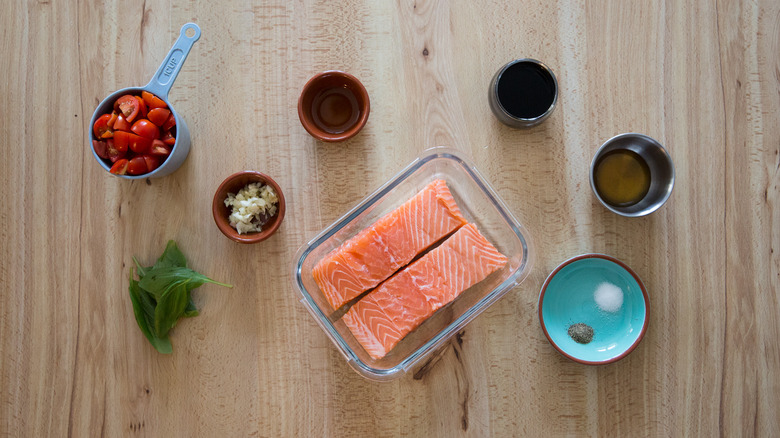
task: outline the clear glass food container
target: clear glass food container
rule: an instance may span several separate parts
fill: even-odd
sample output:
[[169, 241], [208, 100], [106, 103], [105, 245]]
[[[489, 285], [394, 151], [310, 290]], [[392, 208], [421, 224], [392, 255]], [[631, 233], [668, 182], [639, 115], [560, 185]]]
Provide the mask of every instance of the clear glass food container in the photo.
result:
[[[445, 148], [434, 148], [426, 151], [384, 185], [368, 196], [355, 207], [300, 248], [296, 254], [293, 277], [296, 288], [301, 295], [301, 301], [347, 361], [360, 375], [373, 380], [389, 380], [402, 376], [501, 297], [524, 280], [529, 274], [533, 261], [533, 250], [528, 233], [508, 210], [506, 206], [469, 160], [456, 150]], [[341, 319], [342, 314], [332, 310], [312, 275], [312, 269], [321, 258], [353, 236], [402, 204], [435, 179], [445, 180], [462, 213], [470, 223], [475, 223], [480, 231], [508, 260], [507, 265], [462, 293], [452, 302], [440, 309], [404, 338], [383, 358], [375, 360], [359, 344]]]

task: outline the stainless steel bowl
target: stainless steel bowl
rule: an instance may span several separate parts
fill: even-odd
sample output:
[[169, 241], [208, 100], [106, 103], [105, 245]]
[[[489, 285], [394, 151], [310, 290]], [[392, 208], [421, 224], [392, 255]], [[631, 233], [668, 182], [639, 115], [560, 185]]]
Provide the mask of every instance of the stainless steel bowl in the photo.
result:
[[[648, 136], [636, 133], [624, 133], [607, 140], [596, 153], [591, 163], [590, 170], [590, 183], [594, 194], [601, 204], [611, 211], [625, 217], [639, 217], [647, 215], [657, 210], [667, 201], [671, 194], [674, 185], [675, 175], [672, 159], [666, 150], [659, 142]], [[594, 180], [595, 167], [600, 158], [607, 153], [620, 149], [629, 150], [639, 155], [648, 165], [650, 172], [650, 184], [647, 194], [637, 203], [629, 206], [621, 207], [609, 204], [598, 193]]]

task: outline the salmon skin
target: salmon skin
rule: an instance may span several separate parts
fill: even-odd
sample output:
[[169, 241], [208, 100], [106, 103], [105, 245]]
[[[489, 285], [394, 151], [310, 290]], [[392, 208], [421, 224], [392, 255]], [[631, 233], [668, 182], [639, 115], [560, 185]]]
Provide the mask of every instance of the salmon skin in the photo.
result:
[[317, 284], [334, 310], [388, 278], [400, 268], [408, 264], [413, 258], [439, 240], [466, 223], [466, 222], [444, 180], [435, 180], [410, 199], [395, 210], [387, 214], [328, 254], [314, 266], [312, 274]]
[[503, 267], [508, 259], [496, 249], [478, 230], [474, 224], [468, 224], [461, 228], [437, 247], [393, 276], [352, 306], [342, 319], [358, 341], [373, 359], [381, 359], [404, 337], [440, 308], [452, 301], [463, 291], [483, 280], [491, 273]]

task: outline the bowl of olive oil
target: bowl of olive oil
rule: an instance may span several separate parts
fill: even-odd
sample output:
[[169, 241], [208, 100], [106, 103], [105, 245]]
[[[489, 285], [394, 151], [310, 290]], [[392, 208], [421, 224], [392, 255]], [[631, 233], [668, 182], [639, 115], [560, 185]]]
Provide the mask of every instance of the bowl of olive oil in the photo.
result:
[[611, 211], [626, 217], [638, 217], [647, 215], [657, 210], [669, 199], [674, 185], [674, 168], [670, 155], [658, 141], [643, 134], [625, 133], [616, 136], [606, 141], [595, 154], [590, 169], [590, 183], [595, 195], [602, 205]]

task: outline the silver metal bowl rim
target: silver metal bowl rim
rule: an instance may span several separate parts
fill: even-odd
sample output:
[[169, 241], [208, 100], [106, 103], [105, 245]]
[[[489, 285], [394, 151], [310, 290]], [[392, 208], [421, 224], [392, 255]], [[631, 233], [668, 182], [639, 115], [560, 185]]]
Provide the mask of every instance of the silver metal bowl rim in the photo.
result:
[[[648, 215], [654, 212], [666, 203], [671, 195], [675, 181], [675, 170], [674, 163], [665, 147], [658, 141], [647, 135], [634, 132], [629, 132], [616, 135], [605, 141], [595, 153], [590, 165], [589, 178], [592, 191], [595, 196], [604, 207], [613, 212], [624, 217], [640, 217]], [[604, 149], [614, 142], [624, 138], [640, 138], [659, 147], [669, 162], [671, 174], [669, 184], [669, 188], [661, 200], [650, 207], [643, 210], [632, 213], [627, 213], [612, 206], [603, 200], [596, 189], [593, 175], [596, 162]]]

